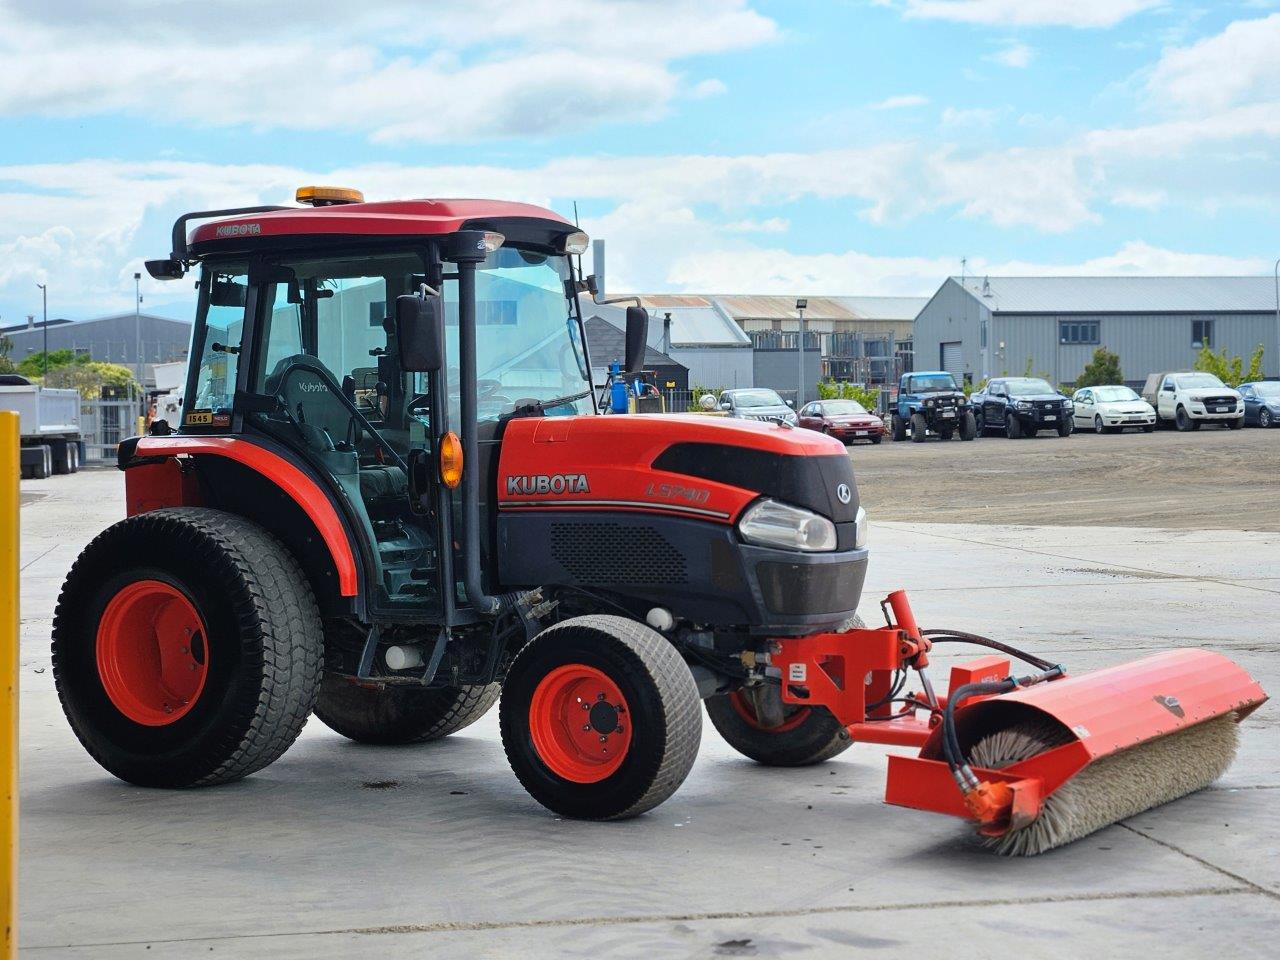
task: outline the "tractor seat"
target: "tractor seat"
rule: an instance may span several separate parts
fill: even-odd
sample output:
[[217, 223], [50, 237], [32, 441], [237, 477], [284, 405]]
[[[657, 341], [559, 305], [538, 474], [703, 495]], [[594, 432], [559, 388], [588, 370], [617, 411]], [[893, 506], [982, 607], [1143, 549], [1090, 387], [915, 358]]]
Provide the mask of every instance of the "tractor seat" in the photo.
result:
[[361, 496], [367, 502], [377, 500], [404, 500], [408, 494], [407, 477], [402, 469], [394, 465], [380, 465], [368, 467], [361, 467], [359, 474], [359, 481]]
[[278, 397], [291, 417], [301, 425], [311, 445], [324, 444], [326, 436], [334, 447], [349, 439], [355, 418], [335, 378], [325, 365], [314, 356], [299, 354], [281, 359], [266, 380], [265, 387], [267, 392]]

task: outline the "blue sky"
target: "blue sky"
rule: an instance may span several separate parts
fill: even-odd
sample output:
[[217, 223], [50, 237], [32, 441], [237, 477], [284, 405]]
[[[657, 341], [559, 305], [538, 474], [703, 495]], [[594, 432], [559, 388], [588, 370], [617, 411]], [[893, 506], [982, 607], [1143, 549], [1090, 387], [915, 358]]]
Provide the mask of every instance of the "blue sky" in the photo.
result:
[[[50, 285], [50, 316], [83, 317], [132, 308], [132, 275], [144, 258], [164, 255], [171, 220], [186, 209], [290, 201], [297, 184], [337, 182], [363, 188], [370, 198], [471, 195], [528, 200], [571, 214], [576, 199], [585, 229], [608, 240], [611, 290], [927, 295], [967, 257], [971, 273], [1268, 273], [1279, 252], [1280, 4], [1269, 0], [790, 0], [579, 2], [556, 0], [404, 0], [165, 3], [160, 0], [0, 0], [0, 326], [39, 311], [38, 282]], [[190, 314], [190, 287], [144, 281], [145, 309], [180, 316]]]

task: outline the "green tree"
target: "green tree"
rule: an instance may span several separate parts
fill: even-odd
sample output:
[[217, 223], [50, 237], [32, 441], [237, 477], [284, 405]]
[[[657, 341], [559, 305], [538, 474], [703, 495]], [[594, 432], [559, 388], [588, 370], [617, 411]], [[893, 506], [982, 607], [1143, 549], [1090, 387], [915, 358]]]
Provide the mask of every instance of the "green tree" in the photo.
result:
[[[86, 364], [90, 362], [90, 358], [86, 355], [77, 355], [72, 349], [62, 349], [48, 352], [48, 369], [50, 373], [59, 368], [80, 364]], [[45, 354], [43, 350], [29, 355], [17, 364], [18, 372], [28, 377], [41, 377], [45, 370]]]
[[721, 387], [706, 387], [698, 385], [694, 385], [690, 390], [691, 398], [689, 406], [689, 412], [705, 412], [701, 405], [702, 397], [709, 395], [713, 397], [717, 406], [721, 394], [725, 388]]
[[13, 373], [17, 369], [10, 358], [10, 354], [12, 349], [12, 340], [0, 332], [0, 374], [5, 373]]
[[817, 391], [819, 399], [847, 399], [857, 402], [869, 411], [873, 411], [878, 407], [880, 392], [878, 388], [861, 386], [845, 382], [839, 382], [829, 379], [817, 382]]
[[84, 400], [92, 400], [101, 396], [101, 392], [104, 386], [127, 387], [136, 384], [133, 371], [128, 367], [112, 363], [87, 360], [51, 368], [45, 380], [45, 386], [77, 389]]
[[1229, 386], [1234, 387], [1244, 382], [1264, 378], [1262, 363], [1265, 348], [1259, 343], [1250, 356], [1248, 372], [1244, 371], [1244, 361], [1242, 357], [1229, 355], [1226, 348], [1217, 353], [1207, 346], [1201, 348], [1197, 355], [1194, 365], [1194, 370], [1213, 374]]
[[1120, 365], [1120, 359], [1118, 355], [1100, 346], [1095, 351], [1092, 359], [1086, 366], [1076, 381], [1075, 386], [1079, 388], [1103, 385], [1122, 384], [1124, 380]]

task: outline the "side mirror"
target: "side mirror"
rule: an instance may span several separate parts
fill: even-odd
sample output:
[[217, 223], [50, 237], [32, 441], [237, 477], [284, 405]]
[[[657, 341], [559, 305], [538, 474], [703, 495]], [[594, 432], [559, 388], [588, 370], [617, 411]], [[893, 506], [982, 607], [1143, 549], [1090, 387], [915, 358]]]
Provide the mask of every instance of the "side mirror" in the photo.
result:
[[794, 408], [794, 401], [790, 400], [785, 400], [784, 403], [789, 407]]
[[423, 295], [409, 294], [396, 297], [395, 325], [401, 369], [407, 372], [435, 372], [441, 369], [444, 361], [443, 330], [443, 303], [440, 295], [428, 294]]
[[629, 306], [626, 310], [626, 326], [625, 337], [626, 343], [625, 370], [629, 373], [639, 372], [643, 365], [647, 341], [649, 317], [647, 310], [640, 306]]

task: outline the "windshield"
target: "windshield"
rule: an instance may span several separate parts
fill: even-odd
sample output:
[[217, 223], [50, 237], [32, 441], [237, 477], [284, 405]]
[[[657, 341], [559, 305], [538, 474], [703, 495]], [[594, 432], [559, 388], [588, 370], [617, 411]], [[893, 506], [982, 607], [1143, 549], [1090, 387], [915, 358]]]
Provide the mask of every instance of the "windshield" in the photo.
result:
[[1206, 373], [1196, 373], [1178, 376], [1175, 381], [1180, 389], [1213, 388], [1225, 388], [1223, 382], [1214, 375]]
[[[476, 336], [477, 344], [478, 420], [493, 420], [523, 404], [555, 400], [590, 391], [587, 366], [578, 323], [565, 292], [570, 269], [566, 258], [503, 246], [489, 255], [476, 271]], [[446, 332], [450, 389], [457, 392], [457, 312], [456, 282], [446, 287]], [[545, 408], [548, 415], [583, 414], [593, 412], [590, 395]]]
[[1056, 392], [1047, 382], [1041, 379], [1026, 379], [1024, 380], [1012, 380], [1007, 382], [1008, 393], [1012, 396], [1030, 396], [1048, 394], [1055, 394]]
[[836, 400], [834, 401], [824, 401], [822, 407], [824, 414], [830, 416], [864, 415], [868, 412], [859, 403], [849, 400]]
[[915, 376], [910, 379], [908, 388], [909, 392], [921, 393], [928, 392], [954, 391], [958, 389], [956, 382], [953, 376], [949, 374], [936, 374], [930, 375]]
[[736, 407], [746, 408], [780, 406], [785, 406], [780, 396], [775, 391], [768, 389], [752, 389], [754, 390], [735, 391], [731, 396]]
[[1123, 386], [1094, 387], [1093, 392], [1096, 400], [1103, 402], [1137, 401], [1141, 398], [1132, 389]]
[[1259, 396], [1272, 397], [1280, 397], [1280, 382], [1273, 381], [1261, 382], [1254, 385], [1254, 389]]

